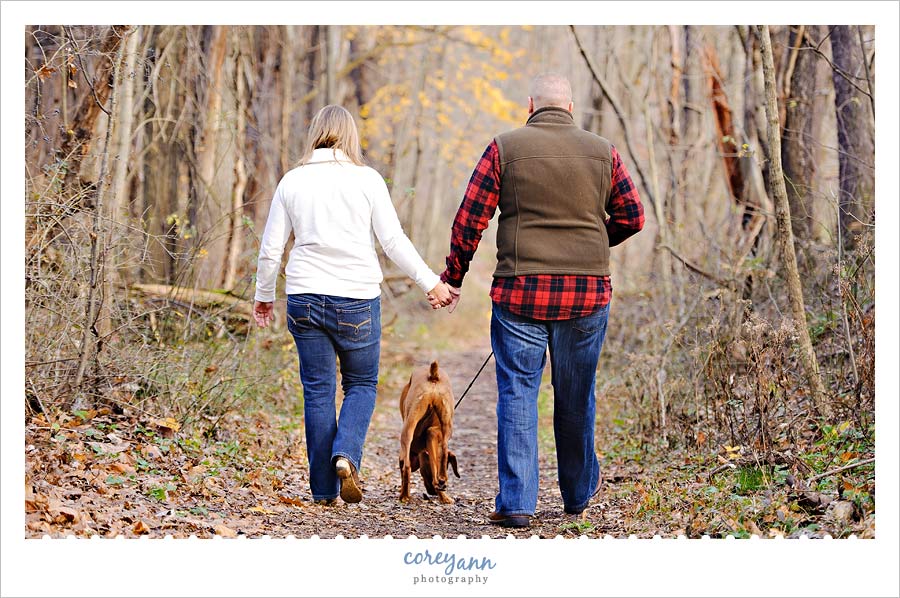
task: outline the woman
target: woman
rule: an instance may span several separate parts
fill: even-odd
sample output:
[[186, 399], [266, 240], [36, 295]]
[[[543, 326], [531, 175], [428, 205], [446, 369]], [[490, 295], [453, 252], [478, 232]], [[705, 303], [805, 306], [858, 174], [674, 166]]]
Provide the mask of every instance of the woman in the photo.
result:
[[[297, 348], [304, 395], [305, 429], [310, 470], [310, 484], [314, 501], [321, 504], [334, 504], [339, 493], [344, 502], [357, 503], [362, 497], [358, 476], [364, 441], [375, 405], [380, 349], [380, 284], [383, 279], [374, 244], [373, 230], [385, 252], [427, 295], [434, 308], [450, 304], [450, 291], [426, 265], [402, 230], [383, 178], [373, 169], [363, 165], [356, 125], [347, 109], [333, 104], [322, 108], [311, 121], [304, 154], [298, 166], [284, 175], [274, 194], [260, 248], [254, 311], [256, 322], [264, 329], [272, 320], [276, 281], [284, 248], [292, 231], [296, 239], [286, 267], [287, 323]], [[336, 422], [336, 357], [339, 362], [344, 399]]]

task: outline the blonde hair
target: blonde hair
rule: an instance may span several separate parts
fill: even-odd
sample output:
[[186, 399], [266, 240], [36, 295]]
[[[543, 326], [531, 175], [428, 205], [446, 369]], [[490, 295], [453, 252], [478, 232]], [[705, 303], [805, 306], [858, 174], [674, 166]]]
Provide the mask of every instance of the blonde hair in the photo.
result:
[[308, 163], [315, 149], [324, 148], [341, 149], [355, 165], [365, 165], [361, 154], [358, 131], [355, 122], [349, 111], [338, 105], [327, 105], [318, 111], [312, 119], [309, 128], [302, 156], [297, 166]]

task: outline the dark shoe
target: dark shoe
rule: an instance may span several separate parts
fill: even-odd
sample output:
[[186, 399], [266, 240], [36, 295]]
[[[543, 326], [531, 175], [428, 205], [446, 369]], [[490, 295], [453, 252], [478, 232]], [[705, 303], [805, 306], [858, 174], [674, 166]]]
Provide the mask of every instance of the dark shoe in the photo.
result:
[[579, 515], [583, 513], [586, 509], [591, 500], [600, 492], [602, 481], [602, 474], [598, 479], [597, 485], [595, 490], [589, 498], [587, 503], [579, 509], [575, 509], [566, 507], [564, 509], [564, 513], [572, 515]]
[[357, 503], [361, 502], [362, 496], [357, 472], [352, 463], [344, 457], [339, 457], [335, 463], [335, 469], [337, 474], [341, 481], [340, 495], [343, 501], [347, 503]]
[[522, 514], [508, 515], [501, 514], [493, 511], [489, 516], [489, 521], [491, 524], [498, 525], [505, 528], [529, 528], [530, 524], [531, 516]]

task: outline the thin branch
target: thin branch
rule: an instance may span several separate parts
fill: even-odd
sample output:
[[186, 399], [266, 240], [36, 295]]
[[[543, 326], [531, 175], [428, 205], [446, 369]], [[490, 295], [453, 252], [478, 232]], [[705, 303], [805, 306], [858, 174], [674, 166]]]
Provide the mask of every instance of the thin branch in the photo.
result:
[[869, 90], [869, 97], [872, 109], [873, 120], [874, 120], [875, 112], [874, 89], [868, 62], [866, 59], [866, 51], [862, 33], [861, 26], [857, 25], [857, 30], [860, 46], [862, 56], [862, 60], [864, 67], [866, 76], [867, 86]]
[[91, 91], [93, 97], [98, 107], [109, 117], [111, 117], [111, 113], [101, 103], [97, 95], [94, 83], [87, 75], [87, 71], [82, 59], [81, 54], [75, 41], [74, 36], [71, 31], [71, 27], [64, 28], [68, 35], [71, 43], [76, 49], [75, 54], [78, 60], [82, 74]]
[[827, 472], [814, 476], [807, 481], [808, 484], [828, 476], [850, 469], [875, 462], [875, 457], [843, 466]]
[[617, 100], [611, 93], [609, 84], [600, 74], [583, 45], [575, 29], [575, 25], [570, 25], [570, 30], [581, 54], [594, 80], [610, 103], [623, 129], [626, 147], [633, 163], [640, 178], [649, 202], [655, 209], [656, 201], [647, 177], [644, 173], [633, 149], [631, 142], [632, 136], [628, 123], [624, 117], [624, 113]]
[[811, 50], [817, 54], [828, 63], [832, 70], [838, 74], [859, 92], [869, 97], [872, 102], [874, 102], [872, 95], [867, 91], [863, 89], [852, 80], [850, 75], [834, 64], [832, 60], [819, 49], [821, 42], [814, 47], [812, 46], [803, 49]]
[[707, 272], [687, 259], [678, 254], [673, 248], [665, 244], [660, 244], [659, 247], [666, 249], [679, 261], [690, 270], [722, 286], [729, 288], [733, 288], [734, 281], [727, 281]]

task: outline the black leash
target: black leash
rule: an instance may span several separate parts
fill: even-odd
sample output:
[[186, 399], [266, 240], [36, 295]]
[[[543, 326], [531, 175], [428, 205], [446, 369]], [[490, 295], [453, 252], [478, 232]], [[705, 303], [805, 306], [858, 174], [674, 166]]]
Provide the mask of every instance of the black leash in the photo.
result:
[[493, 350], [485, 360], [481, 367], [478, 371], [475, 376], [472, 380], [455, 405], [454, 410], [455, 410], [469, 391], [472, 386], [478, 377], [486, 366], [488, 362], [493, 355]]

